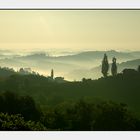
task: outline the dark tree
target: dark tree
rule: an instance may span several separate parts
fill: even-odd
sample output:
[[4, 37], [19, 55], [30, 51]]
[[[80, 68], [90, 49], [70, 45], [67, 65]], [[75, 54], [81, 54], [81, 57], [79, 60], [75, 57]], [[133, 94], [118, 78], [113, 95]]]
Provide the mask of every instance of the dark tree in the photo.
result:
[[140, 64], [138, 67], [138, 72], [140, 72]]
[[101, 131], [123, 131], [138, 130], [140, 126], [139, 123], [140, 123], [139, 119], [136, 118], [138, 117], [133, 116], [132, 113], [129, 112], [126, 104], [120, 103], [122, 104], [118, 104], [111, 102], [103, 102], [105, 103], [98, 104], [97, 107], [98, 114], [95, 120], [95, 122], [93, 126], [94, 129], [92, 130]]
[[104, 77], [107, 77], [109, 68], [108, 59], [106, 54], [104, 54], [104, 57], [102, 63], [102, 70], [101, 71]]
[[51, 73], [51, 77], [53, 80], [54, 76], [54, 72], [52, 68]]
[[114, 56], [112, 60], [112, 65], [111, 70], [112, 76], [113, 76], [117, 75], [117, 71], [116, 58]]
[[45, 126], [44, 128], [44, 125], [39, 122], [35, 122], [30, 120], [31, 121], [25, 121], [23, 116], [20, 114], [12, 115], [5, 113], [0, 113], [0, 132], [1, 130], [4, 131], [2, 130], [7, 131], [36, 131], [41, 130], [39, 131], [47, 130]]
[[20, 96], [17, 94], [7, 91], [8, 92], [1, 93], [0, 96], [0, 112], [11, 114], [21, 114], [24, 118], [26, 120], [31, 120], [36, 121], [40, 120], [40, 118], [42, 114], [40, 109], [36, 104], [32, 97], [28, 96]]

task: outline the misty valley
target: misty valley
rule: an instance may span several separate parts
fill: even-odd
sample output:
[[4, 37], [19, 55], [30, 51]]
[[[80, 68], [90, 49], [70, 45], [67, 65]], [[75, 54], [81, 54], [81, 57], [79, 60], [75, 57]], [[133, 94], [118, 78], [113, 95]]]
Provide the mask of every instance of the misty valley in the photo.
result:
[[78, 51], [80, 52], [71, 51], [65, 50], [67, 51], [58, 51], [52, 52], [54, 51], [49, 51], [49, 53], [45, 50], [40, 52], [40, 51], [35, 50], [35, 51], [32, 50], [31, 52], [25, 50], [21, 53], [17, 51], [16, 52], [8, 50], [2, 50], [0, 53], [0, 63], [2, 67], [5, 67], [14, 68], [16, 71], [23, 67], [24, 68], [31, 68], [32, 70], [37, 72], [46, 76], [49, 76], [50, 74], [51, 69], [53, 69], [55, 73], [56, 76], [61, 76], [65, 78], [65, 79], [69, 81], [82, 80], [82, 78], [87, 78], [96, 79], [102, 76], [101, 71], [101, 63], [103, 54], [106, 53], [108, 54], [109, 62], [111, 64], [112, 57], [117, 57], [118, 72], [120, 72], [125, 68], [132, 68], [136, 69], [139, 64], [140, 64], [140, 60], [139, 55], [140, 57], [140, 52], [138, 51], [130, 52], [123, 52], [111, 50], [112, 51]]
[[41, 130], [50, 131], [133, 131], [140, 130], [140, 69], [140, 51], [130, 51], [124, 52], [112, 50], [108, 51], [80, 51], [76, 52], [68, 51], [51, 52], [43, 51], [32, 51], [34, 52], [26, 51], [21, 53], [17, 51], [9, 50], [1, 50], [0, 53], [0, 124], [0, 130], [11, 130], [15, 131], [28, 130], [37, 131]]

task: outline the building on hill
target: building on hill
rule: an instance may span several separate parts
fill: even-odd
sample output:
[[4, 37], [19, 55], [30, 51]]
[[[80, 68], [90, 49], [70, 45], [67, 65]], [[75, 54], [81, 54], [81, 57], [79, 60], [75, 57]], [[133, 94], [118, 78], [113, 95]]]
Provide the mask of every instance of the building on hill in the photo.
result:
[[82, 78], [82, 82], [91, 82], [93, 80], [91, 78], [87, 79], [86, 78]]
[[31, 68], [24, 68], [24, 71], [26, 71], [30, 73], [32, 72]]
[[60, 76], [61, 77], [54, 77], [54, 70], [52, 68], [51, 73], [51, 75], [47, 77], [49, 81], [60, 83], [67, 82], [63, 79], [65, 78]]
[[24, 75], [29, 74], [31, 74], [32, 73], [31, 68], [20, 68], [19, 71], [19, 73]]
[[56, 77], [54, 80], [59, 83], [61, 83], [65, 82], [64, 77]]

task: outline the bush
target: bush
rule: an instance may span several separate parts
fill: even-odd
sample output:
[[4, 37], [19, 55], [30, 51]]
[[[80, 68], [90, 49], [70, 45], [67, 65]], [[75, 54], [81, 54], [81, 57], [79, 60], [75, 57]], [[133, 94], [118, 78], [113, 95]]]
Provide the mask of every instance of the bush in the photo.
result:
[[6, 113], [7, 114], [1, 113], [0, 114], [0, 130], [4, 130], [8, 131], [6, 130], [13, 131], [26, 131], [33, 130], [31, 131], [40, 130], [47, 130], [41, 123], [37, 122], [29, 121], [25, 121], [23, 117], [19, 114], [15, 115], [9, 115]]
[[90, 103], [83, 101], [79, 101], [73, 105], [69, 105], [69, 107], [59, 106], [58, 108], [58, 106], [52, 110], [48, 111], [46, 115], [42, 120], [44, 125], [53, 130], [57, 130], [82, 131], [92, 131], [90, 130], [99, 131], [117, 131], [140, 130], [140, 120], [133, 115], [127, 110], [127, 106], [124, 104], [118, 104], [111, 102], [105, 102], [96, 104]]
[[41, 112], [37, 106], [32, 98], [33, 97], [27, 96], [20, 96], [17, 94], [10, 92], [4, 92], [4, 93], [0, 95], [0, 112], [11, 114], [21, 114], [24, 118], [26, 120], [30, 120], [37, 121], [39, 120], [41, 116]]

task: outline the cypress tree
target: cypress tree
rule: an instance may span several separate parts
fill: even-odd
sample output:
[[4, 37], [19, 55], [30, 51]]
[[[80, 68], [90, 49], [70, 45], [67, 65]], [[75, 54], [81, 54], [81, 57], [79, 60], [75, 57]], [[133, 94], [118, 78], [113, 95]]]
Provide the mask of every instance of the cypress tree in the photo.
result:
[[140, 72], [140, 64], [138, 67], [138, 72]]
[[52, 68], [51, 73], [51, 77], [53, 80], [54, 76], [54, 72]]
[[112, 60], [112, 65], [111, 70], [112, 76], [113, 76], [117, 75], [117, 71], [116, 58], [114, 56]]
[[102, 63], [102, 67], [101, 71], [104, 77], [107, 77], [109, 68], [108, 59], [106, 54], [104, 54], [104, 57]]

